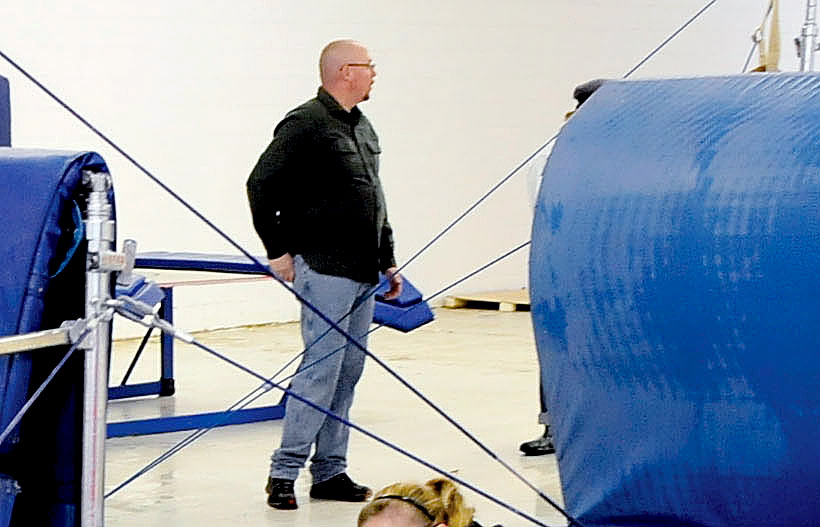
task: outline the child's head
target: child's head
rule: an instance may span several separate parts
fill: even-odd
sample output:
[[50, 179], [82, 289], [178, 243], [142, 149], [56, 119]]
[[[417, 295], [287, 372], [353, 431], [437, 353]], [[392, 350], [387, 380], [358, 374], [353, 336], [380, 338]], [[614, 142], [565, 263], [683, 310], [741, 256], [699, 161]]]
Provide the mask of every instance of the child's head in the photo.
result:
[[474, 509], [465, 505], [464, 499], [453, 482], [444, 478], [438, 478], [429, 481], [423, 485], [412, 483], [396, 483], [381, 490], [375, 495], [374, 499], [361, 510], [358, 521], [358, 527], [432, 527], [436, 526], [457, 527], [468, 527], [472, 521]]

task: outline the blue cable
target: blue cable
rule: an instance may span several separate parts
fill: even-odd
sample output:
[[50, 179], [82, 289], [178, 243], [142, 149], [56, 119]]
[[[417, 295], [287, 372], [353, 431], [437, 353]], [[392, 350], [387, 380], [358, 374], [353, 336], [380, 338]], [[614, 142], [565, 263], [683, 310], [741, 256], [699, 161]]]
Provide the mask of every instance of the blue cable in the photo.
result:
[[271, 277], [294, 296], [301, 304], [309, 309], [332, 328], [366, 354], [366, 349], [336, 323], [284, 281], [258, 260], [248, 251], [228, 235], [174, 191], [155, 176], [141, 164], [74, 110], [3, 52], [0, 50], [0, 55], [16, 69], [87, 127], [96, 135], [128, 160], [140, 171], [218, 234], [222, 238], [248, 258], [262, 273]]
[[648, 61], [672, 40], [676, 37], [692, 23], [718, 1], [716, 0], [711, 0], [679, 28], [668, 37], [658, 46], [636, 65], [623, 76], [623, 79], [630, 77], [633, 73], [641, 67]]
[[[245, 256], [266, 274], [272, 277], [290, 292], [303, 304], [362, 351], [369, 355], [407, 387], [449, 420], [451, 419], [424, 396], [368, 351], [317, 308], [299, 294], [254, 257], [245, 249], [175, 192], [157, 178], [137, 161], [63, 101], [4, 53], [0, 50], [0, 56], [86, 126], [116, 151], [122, 155], [143, 173]], [[484, 195], [406, 262], [401, 268], [405, 267], [431, 246], [514, 175], [557, 137], [557, 133]], [[651, 58], [717, 1], [712, 0], [626, 74], [623, 78], [627, 78]], [[452, 421], [450, 421], [472, 439], [471, 434]]]
[[[301, 296], [234, 240], [137, 161], [50, 90], [1, 50], [0, 56], [100, 138], [129, 161], [140, 171], [169, 194], [252, 262], [265, 274], [272, 277], [290, 292], [304, 305], [310, 309], [348, 340], [352, 340], [350, 336], [313, 305]], [[424, 252], [499, 188], [544, 149], [556, 139], [557, 134], [529, 156], [504, 178], [452, 222], [440, 233], [413, 255], [399, 270], [403, 269]], [[708, 4], [692, 17], [624, 76], [626, 78], [639, 68], [718, 0], [711, 0]]]
[[[226, 415], [208, 427], [199, 429], [192, 433], [155, 459], [106, 495], [106, 499], [125, 486], [154, 468], [213, 429], [224, 423], [230, 417]], [[269, 391], [268, 385], [273, 387], [273, 381], [288, 366], [284, 366], [272, 376], [266, 379], [264, 383], [247, 394], [228, 408], [225, 413], [243, 409]], [[527, 246], [531, 243], [527, 241], [442, 289], [422, 301], [428, 302], [454, 287], [501, 261]], [[547, 496], [543, 495], [539, 489], [527, 481], [519, 474], [507, 466], [512, 473], [551, 505], [553, 501]], [[306, 366], [302, 372], [338, 352], [344, 348], [339, 348]], [[279, 380], [280, 384], [290, 379], [301, 372], [296, 373]], [[366, 332], [367, 335], [383, 327], [383, 323]], [[487, 449], [479, 443], [482, 448]]]
[[[388, 441], [372, 433], [352, 422], [316, 404], [278, 383], [270, 381], [247, 367], [220, 353], [206, 345], [194, 340], [192, 344], [231, 365], [247, 373], [280, 390], [289, 396], [363, 434], [428, 468], [454, 481], [513, 513], [541, 527], [550, 527], [534, 517], [506, 503], [485, 491], [453, 475], [447, 471]], [[579, 522], [570, 516], [555, 503], [554, 507], [560, 512], [574, 525], [585, 527]], [[128, 483], [126, 482], [109, 492], [106, 497], [112, 495]]]
[[[310, 303], [303, 298], [277, 276], [265, 265], [260, 262], [245, 249], [175, 192], [155, 176], [142, 165], [45, 86], [1, 50], [0, 56], [34, 84], [110, 146], [128, 160], [140, 171], [169, 194], [252, 262], [265, 274], [272, 277], [290, 292], [303, 304], [313, 311], [346, 338], [352, 338]], [[432, 245], [454, 226], [499, 188], [553, 141], [559, 135], [556, 134], [521, 163], [511, 172], [428, 243], [407, 261], [400, 269], [404, 268]], [[628, 72], [622, 78], [627, 78], [638, 69], [714, 4], [718, 0], [712, 0], [699, 11]]]

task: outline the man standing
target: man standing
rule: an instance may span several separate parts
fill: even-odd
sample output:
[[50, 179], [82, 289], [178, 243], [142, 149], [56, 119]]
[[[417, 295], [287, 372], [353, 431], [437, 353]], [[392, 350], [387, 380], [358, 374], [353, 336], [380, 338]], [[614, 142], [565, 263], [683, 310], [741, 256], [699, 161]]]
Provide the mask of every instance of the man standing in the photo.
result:
[[[539, 392], [540, 412], [537, 421], [545, 427], [542, 435], [533, 440], [520, 444], [519, 449], [525, 456], [537, 456], [555, 453], [552, 434], [550, 429], [547, 405], [547, 397], [543, 380], [543, 372], [547, 367], [545, 358], [539, 353]], [[549, 155], [544, 153], [532, 163], [528, 176], [528, 186], [530, 190], [531, 206], [535, 205], [542, 180], [543, 171]], [[576, 108], [565, 115], [565, 121], [569, 119], [581, 106], [590, 97], [605, 83], [607, 79], [595, 79], [576, 86], [573, 92], [573, 97], [577, 101]]]
[[[397, 272], [393, 251], [393, 240], [378, 172], [380, 150], [377, 135], [356, 104], [368, 100], [376, 72], [367, 47], [351, 39], [328, 43], [320, 57], [321, 86], [317, 96], [288, 113], [275, 129], [273, 139], [248, 178], [247, 188], [254, 226], [265, 247], [272, 271], [282, 279], [293, 283], [293, 289], [366, 348], [366, 334], [373, 317], [374, 297], [369, 293], [383, 271], [391, 280], [387, 300], [399, 296], [403, 280]], [[267, 488], [269, 506], [279, 509], [297, 509], [293, 483], [315, 445], [310, 467], [313, 480], [311, 498], [344, 501], [364, 501], [372, 494], [369, 488], [354, 483], [346, 474], [349, 427], [292, 398], [287, 399], [281, 446], [273, 453]], [[301, 332], [306, 349], [298, 373], [291, 381], [292, 391], [343, 418], [348, 418], [355, 387], [363, 371], [365, 354], [303, 304], [301, 311]]]

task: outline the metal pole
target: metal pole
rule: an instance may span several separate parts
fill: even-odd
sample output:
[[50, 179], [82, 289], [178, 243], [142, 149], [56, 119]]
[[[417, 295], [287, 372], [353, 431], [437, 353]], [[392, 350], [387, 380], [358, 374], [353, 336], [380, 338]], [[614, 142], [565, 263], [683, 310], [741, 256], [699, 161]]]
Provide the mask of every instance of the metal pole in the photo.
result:
[[800, 71], [814, 71], [814, 56], [817, 49], [817, 45], [818, 27], [816, 22], [817, 0], [808, 0], [807, 5], [806, 20], [803, 26], [800, 41]]
[[111, 184], [109, 174], [85, 172], [83, 181], [91, 190], [88, 198], [86, 228], [88, 244], [86, 291], [86, 320], [99, 319], [82, 346], [85, 350], [84, 401], [82, 462], [81, 527], [101, 527], [104, 523], [104, 480], [108, 362], [110, 342], [110, 322], [99, 315], [106, 310], [105, 302], [110, 299], [111, 272], [108, 263], [111, 258], [114, 239], [114, 223], [111, 218], [111, 205], [108, 200], [108, 190]]

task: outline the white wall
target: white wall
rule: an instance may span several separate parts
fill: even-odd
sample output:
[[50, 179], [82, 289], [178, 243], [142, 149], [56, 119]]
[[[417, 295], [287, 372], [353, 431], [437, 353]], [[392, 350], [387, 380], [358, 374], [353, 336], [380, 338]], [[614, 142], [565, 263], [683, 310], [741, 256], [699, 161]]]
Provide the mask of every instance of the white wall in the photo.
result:
[[[0, 5], [0, 49], [21, 64], [241, 244], [259, 255], [263, 252], [251, 226], [244, 189], [246, 176], [270, 138], [273, 126], [287, 110], [313, 96], [318, 85], [317, 57], [325, 42], [342, 37], [354, 37], [370, 45], [379, 73], [371, 100], [362, 106], [380, 134], [383, 149], [382, 176], [396, 237], [398, 258], [402, 263], [552, 135], [573, 105], [573, 86], [595, 77], [620, 77], [702, 6], [707, 0], [526, 0], [374, 1], [177, 0], [136, 2], [121, 0], [4, 0]], [[14, 146], [96, 150], [105, 157], [115, 179], [120, 237], [137, 238], [141, 250], [237, 252], [0, 59], [0, 73], [11, 81]], [[521, 173], [409, 267], [405, 273], [425, 294], [434, 292], [530, 237], [525, 177]], [[768, 0], [722, 0], [633, 77], [729, 74], [739, 72], [751, 47], [750, 34], [761, 21]], [[294, 318], [297, 308], [280, 287], [268, 284], [179, 289], [177, 320], [187, 329]], [[521, 254], [459, 286], [458, 291], [505, 289], [526, 286], [526, 254]], [[797, 69], [791, 39], [800, 32], [806, 4], [803, 0], [782, 1], [783, 70]]]

